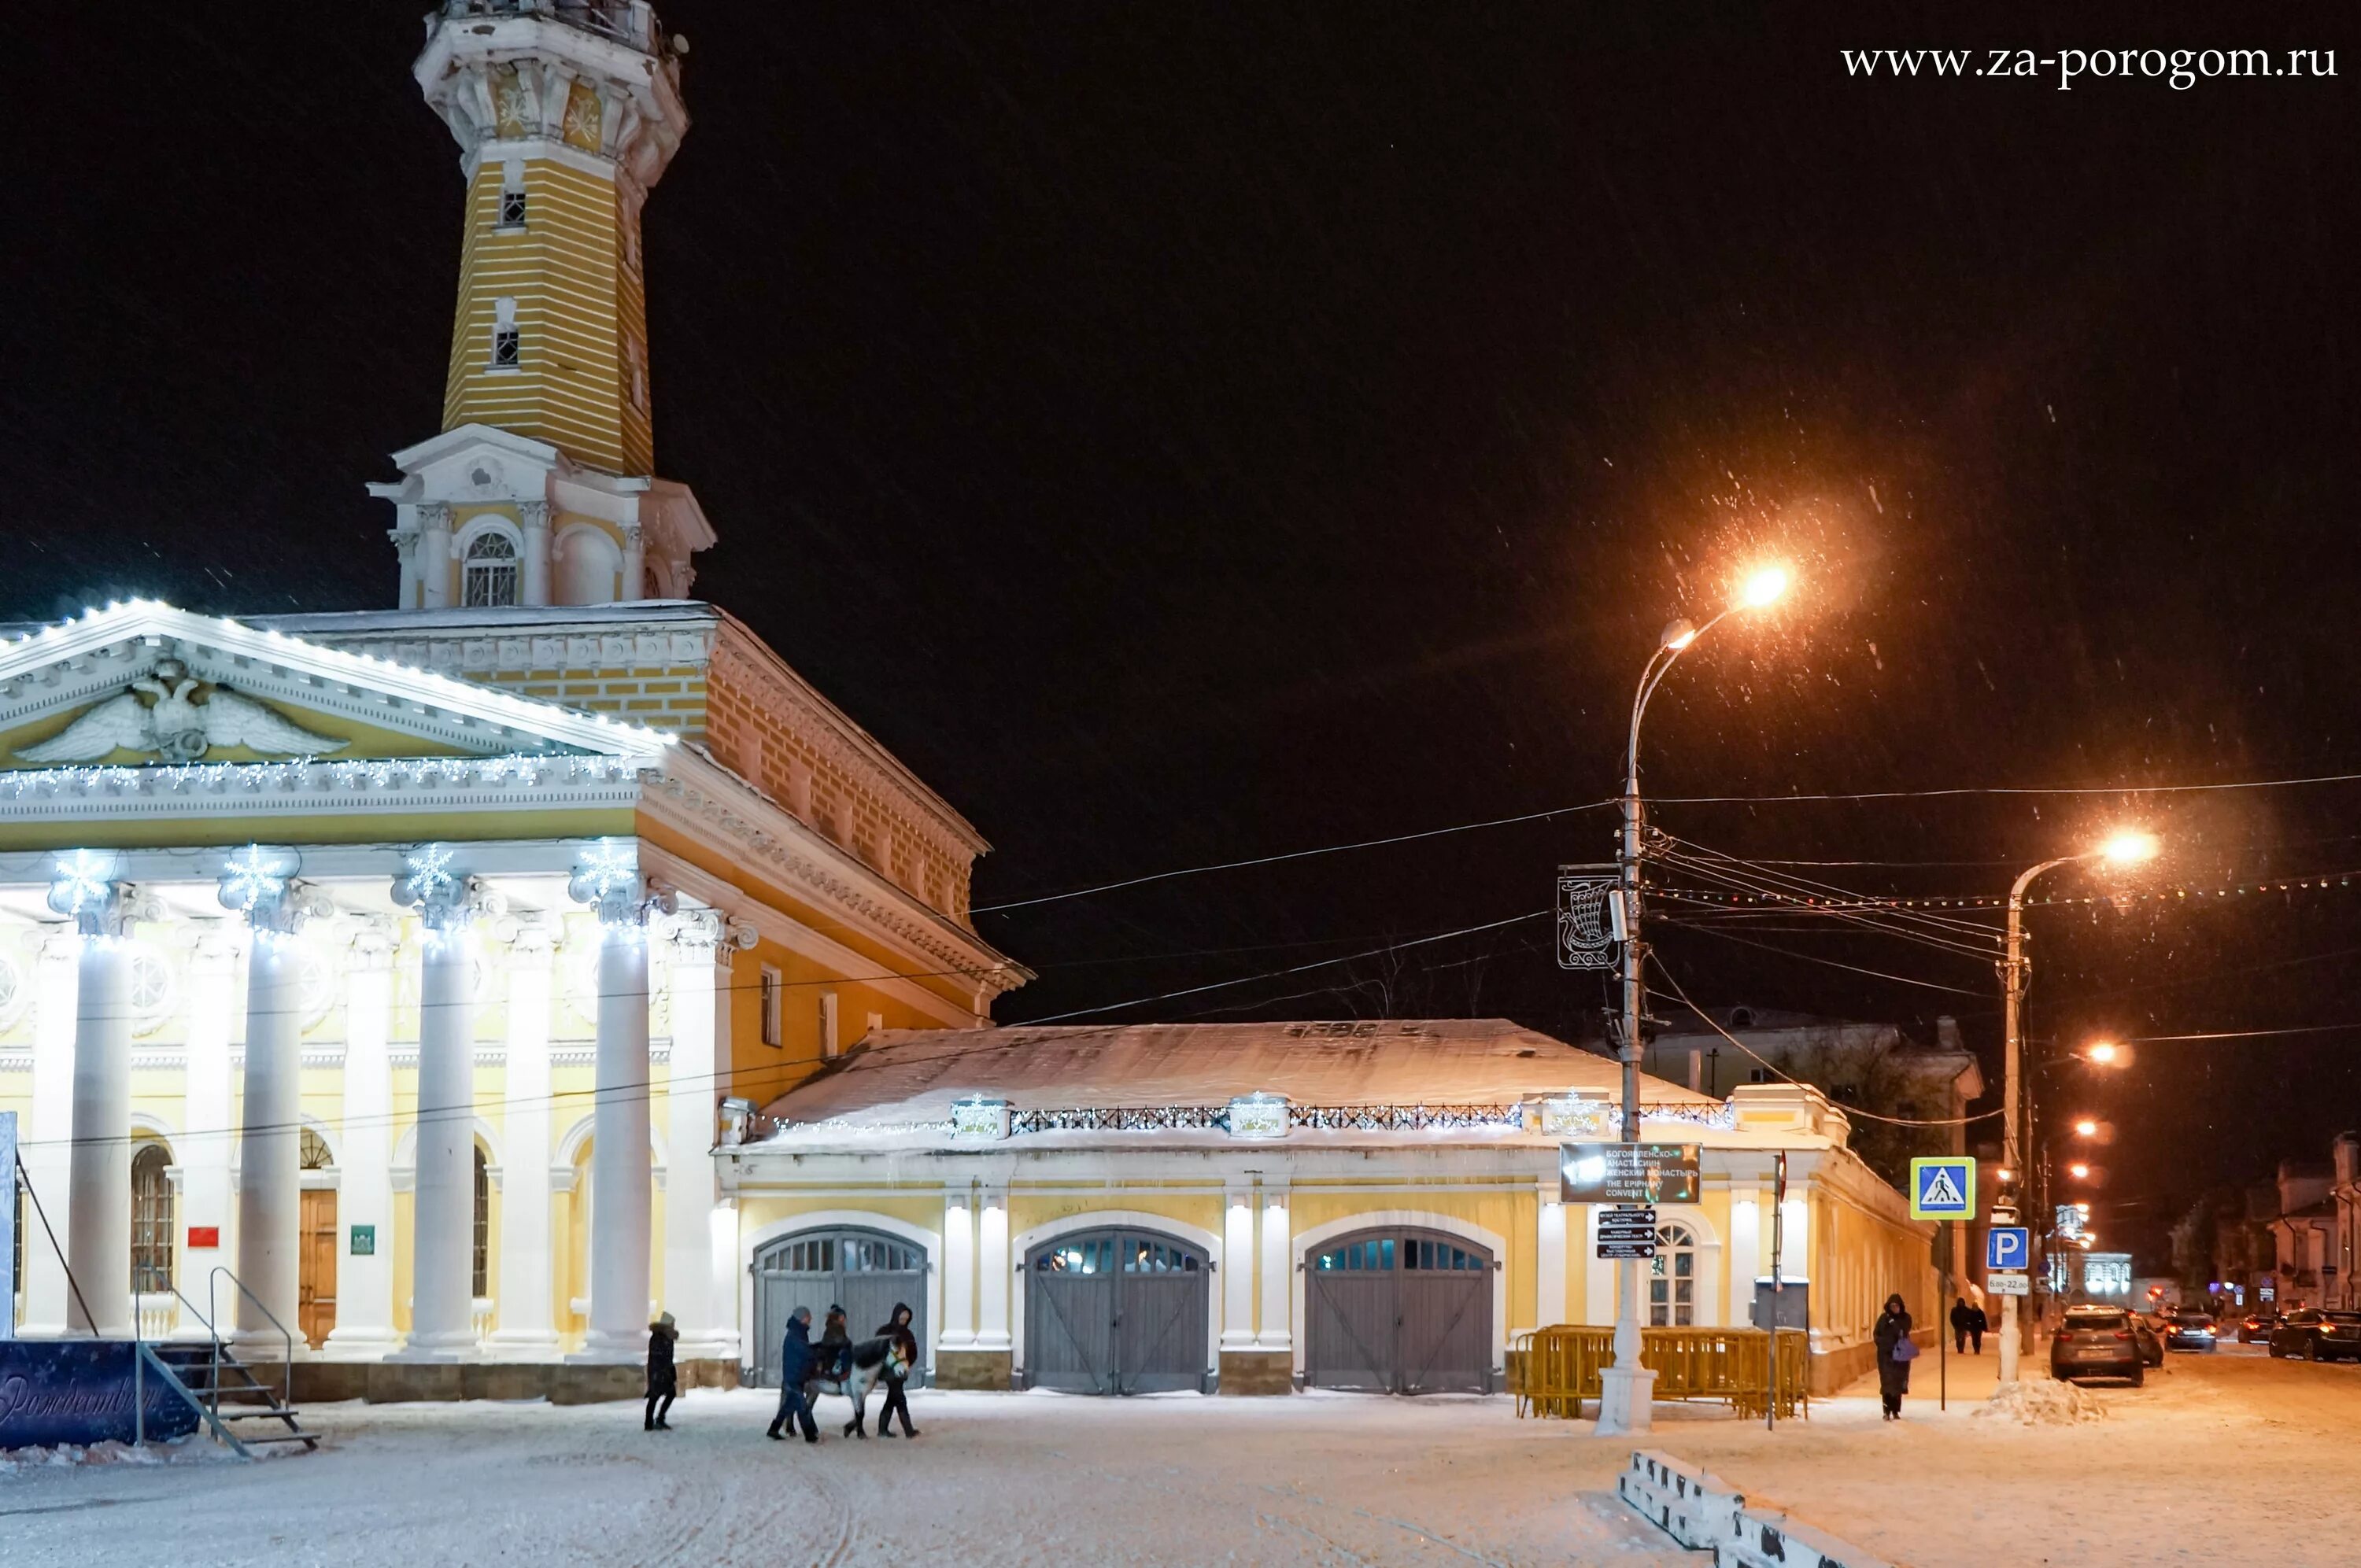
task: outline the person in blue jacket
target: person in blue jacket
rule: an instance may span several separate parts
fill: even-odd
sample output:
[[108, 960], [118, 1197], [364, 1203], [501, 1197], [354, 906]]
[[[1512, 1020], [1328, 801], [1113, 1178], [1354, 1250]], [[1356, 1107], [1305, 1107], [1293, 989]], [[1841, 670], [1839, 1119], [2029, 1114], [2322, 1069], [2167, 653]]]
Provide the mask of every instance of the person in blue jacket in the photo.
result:
[[789, 1316], [783, 1343], [780, 1367], [782, 1393], [779, 1407], [766, 1435], [773, 1440], [784, 1440], [783, 1426], [792, 1422], [799, 1426], [807, 1442], [817, 1443], [818, 1440], [815, 1420], [806, 1398], [805, 1385], [813, 1366], [813, 1348], [809, 1341], [811, 1316], [808, 1307], [797, 1306]]

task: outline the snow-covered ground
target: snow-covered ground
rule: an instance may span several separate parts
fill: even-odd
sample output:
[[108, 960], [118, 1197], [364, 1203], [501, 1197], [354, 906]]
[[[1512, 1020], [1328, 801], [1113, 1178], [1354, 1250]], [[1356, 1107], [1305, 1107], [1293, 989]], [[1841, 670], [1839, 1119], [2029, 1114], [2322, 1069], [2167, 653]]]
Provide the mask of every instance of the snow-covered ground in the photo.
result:
[[[324, 1451], [267, 1464], [42, 1464], [0, 1471], [0, 1562], [22, 1565], [132, 1560], [192, 1564], [711, 1563], [1616, 1563], [1697, 1565], [1610, 1499], [1628, 1445], [1590, 1438], [1587, 1425], [1516, 1420], [1506, 1398], [1394, 1399], [1323, 1394], [1270, 1400], [916, 1394], [920, 1440], [769, 1443], [762, 1435], [773, 1401], [757, 1392], [705, 1392], [676, 1405], [674, 1433], [642, 1434], [636, 1408], [502, 1405], [318, 1408]], [[2009, 1563], [2346, 1564], [2361, 1558], [2361, 1497], [2343, 1456], [2361, 1416], [2361, 1367], [2282, 1364], [2233, 1349], [2213, 1357], [2179, 1356], [2144, 1389], [2096, 1389], [2103, 1420], [2036, 1428], [1970, 1417], [1972, 1396], [1937, 1414], [1928, 1362], [1903, 1424], [1881, 1423], [1872, 1398], [1830, 1399], [1773, 1434], [1704, 1408], [1661, 1407], [1653, 1442], [1839, 1535], [1921, 1568]], [[1956, 1370], [1955, 1390], [1990, 1389], [1991, 1356]]]

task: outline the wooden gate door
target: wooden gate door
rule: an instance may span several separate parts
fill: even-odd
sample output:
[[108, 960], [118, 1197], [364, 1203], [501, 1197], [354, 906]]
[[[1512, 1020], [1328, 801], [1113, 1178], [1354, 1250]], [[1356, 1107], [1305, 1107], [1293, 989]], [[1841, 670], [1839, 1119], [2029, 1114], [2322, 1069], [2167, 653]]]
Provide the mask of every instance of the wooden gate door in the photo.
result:
[[335, 1326], [336, 1311], [336, 1285], [338, 1248], [337, 1194], [334, 1190], [307, 1190], [301, 1193], [299, 1244], [299, 1332], [312, 1348], [320, 1348]]

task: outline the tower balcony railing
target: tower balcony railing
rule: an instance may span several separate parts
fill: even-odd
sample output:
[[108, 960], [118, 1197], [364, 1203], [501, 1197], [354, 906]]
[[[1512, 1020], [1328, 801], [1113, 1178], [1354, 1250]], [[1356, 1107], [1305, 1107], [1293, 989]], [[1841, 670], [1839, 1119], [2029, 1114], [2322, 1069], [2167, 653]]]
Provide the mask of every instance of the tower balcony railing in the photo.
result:
[[645, 53], [658, 53], [663, 34], [653, 6], [647, 0], [445, 0], [444, 15], [446, 19], [540, 16], [626, 45]]

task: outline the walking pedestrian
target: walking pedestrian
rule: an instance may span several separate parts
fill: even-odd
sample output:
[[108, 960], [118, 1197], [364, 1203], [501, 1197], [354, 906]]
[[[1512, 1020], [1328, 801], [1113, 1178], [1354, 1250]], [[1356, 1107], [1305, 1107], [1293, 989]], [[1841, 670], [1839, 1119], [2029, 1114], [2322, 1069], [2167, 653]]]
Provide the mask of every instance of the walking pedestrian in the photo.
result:
[[1949, 1321], [1954, 1336], [1954, 1350], [1956, 1354], [1966, 1354], [1971, 1321], [1971, 1310], [1962, 1295], [1955, 1299], [1955, 1303], [1949, 1315]]
[[779, 1408], [765, 1435], [774, 1440], [784, 1440], [783, 1424], [798, 1424], [807, 1444], [818, 1442], [817, 1426], [805, 1394], [805, 1385], [813, 1368], [813, 1347], [810, 1342], [810, 1309], [798, 1305], [790, 1315], [784, 1334], [780, 1365], [781, 1394]]
[[845, 1310], [840, 1305], [831, 1305], [829, 1309], [820, 1340], [816, 1347], [815, 1365], [819, 1376], [826, 1380], [840, 1380], [849, 1373], [851, 1343]]
[[917, 1346], [910, 1326], [913, 1320], [912, 1309], [905, 1303], [896, 1303], [886, 1324], [878, 1329], [877, 1336], [893, 1339], [904, 1370], [896, 1376], [892, 1358], [885, 1364], [883, 1376], [886, 1397], [879, 1417], [879, 1436], [892, 1437], [890, 1420], [897, 1409], [900, 1413], [905, 1438], [914, 1438], [918, 1435], [912, 1422], [906, 1395], [906, 1381], [916, 1365]]
[[1899, 1294], [1890, 1295], [1873, 1330], [1884, 1420], [1900, 1420], [1902, 1400], [1908, 1388], [1910, 1364], [1919, 1352], [1911, 1336], [1912, 1320]]
[[665, 1418], [678, 1390], [674, 1352], [678, 1336], [674, 1315], [667, 1310], [651, 1324], [646, 1373], [646, 1403], [643, 1417], [643, 1431], [672, 1431]]
[[1971, 1354], [1981, 1355], [1981, 1341], [1989, 1327], [1988, 1316], [1981, 1305], [1970, 1307], [1968, 1330], [1971, 1339]]

